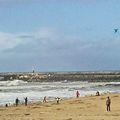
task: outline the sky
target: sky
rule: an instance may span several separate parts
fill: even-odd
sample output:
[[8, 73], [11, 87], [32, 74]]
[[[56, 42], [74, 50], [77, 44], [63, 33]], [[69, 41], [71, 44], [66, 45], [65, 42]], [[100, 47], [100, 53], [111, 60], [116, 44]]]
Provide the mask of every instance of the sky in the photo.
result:
[[[116, 70], [120, 70], [120, 14], [120, 0], [0, 0], [0, 72], [26, 72], [34, 70], [37, 71], [87, 71]], [[114, 29], [119, 29], [115, 34]]]

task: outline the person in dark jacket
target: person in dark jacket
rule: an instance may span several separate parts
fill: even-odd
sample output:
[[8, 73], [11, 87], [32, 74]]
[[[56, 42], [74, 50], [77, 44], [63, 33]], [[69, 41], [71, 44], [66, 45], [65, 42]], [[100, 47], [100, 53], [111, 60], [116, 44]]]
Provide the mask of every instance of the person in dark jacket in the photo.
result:
[[28, 100], [27, 96], [25, 99], [25, 106], [27, 106]]
[[15, 101], [15, 105], [18, 106], [19, 101], [18, 96]]

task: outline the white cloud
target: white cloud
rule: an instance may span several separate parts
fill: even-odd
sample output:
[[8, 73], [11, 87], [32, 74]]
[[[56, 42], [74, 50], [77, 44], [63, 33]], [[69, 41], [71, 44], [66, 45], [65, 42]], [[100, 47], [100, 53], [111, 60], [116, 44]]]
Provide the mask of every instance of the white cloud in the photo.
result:
[[12, 34], [10, 33], [6, 33], [0, 32], [0, 50], [3, 50], [7, 49], [12, 48], [21, 43], [22, 42], [21, 39], [18, 38], [17, 35]]
[[114, 48], [119, 48], [120, 41], [118, 39], [114, 40], [109, 40], [111, 39], [105, 40], [97, 40], [93, 38], [93, 39], [86, 40], [86, 36], [84, 36], [78, 35], [80, 36], [72, 35], [66, 35], [56, 31], [55, 29], [46, 28], [42, 28], [38, 30], [38, 31], [30, 33], [15, 33], [17, 34], [12, 33], [8, 33], [0, 32], [0, 52], [7, 51], [7, 52], [24, 53], [22, 52], [27, 53], [29, 52], [37, 54], [39, 53], [40, 54], [48, 56], [52, 54], [52, 55], [56, 54], [65, 54], [69, 55], [76, 54], [86, 54], [89, 52], [94, 53], [98, 51], [103, 51], [108, 52], [109, 50], [115, 52]]
[[52, 38], [54, 37], [55, 39], [57, 32], [56, 34], [56, 30], [49, 28], [44, 28], [46, 27], [42, 28], [41, 28], [37, 31], [32, 33], [32, 35], [36, 38], [34, 39], [39, 39]]
[[43, 28], [43, 29], [38, 30], [37, 32], [29, 33], [19, 33], [13, 34], [15, 33], [10, 33], [0, 32], [0, 51], [5, 51], [3, 50], [11, 49], [16, 48], [14, 47], [21, 45], [19, 44], [26, 45], [29, 43], [38, 43], [36, 42], [46, 43], [47, 45], [48, 40], [52, 40], [53, 37], [54, 39], [56, 35], [53, 34], [56, 32], [53, 33], [52, 29]]
[[[21, 66], [27, 66], [28, 68], [33, 64], [37, 64], [38, 66], [42, 66], [46, 68], [46, 71], [54, 66], [53, 70], [54, 69], [61, 70], [66, 66], [67, 70], [69, 67], [69, 70], [74, 68], [78, 68], [83, 69], [81, 67], [86, 68], [94, 68], [95, 64], [97, 67], [101, 68], [102, 64], [108, 66], [112, 64], [113, 62], [112, 58], [113, 60], [114, 58], [118, 64], [119, 62], [119, 56], [118, 51], [120, 50], [119, 46], [120, 46], [119, 36], [114, 39], [114, 40], [110, 39], [106, 39], [96, 38], [91, 39], [91, 38], [88, 39], [89, 36], [76, 35], [71, 34], [67, 35], [52, 29], [46, 28], [41, 28], [41, 29], [35, 32], [29, 33], [15, 33], [17, 34], [12, 33], [8, 33], [0, 32], [0, 55], [2, 56], [0, 59], [1, 63], [5, 63], [3, 64], [10, 67], [9, 69], [13, 68], [17, 68], [21, 63]], [[54, 67], [57, 66], [59, 67]]]

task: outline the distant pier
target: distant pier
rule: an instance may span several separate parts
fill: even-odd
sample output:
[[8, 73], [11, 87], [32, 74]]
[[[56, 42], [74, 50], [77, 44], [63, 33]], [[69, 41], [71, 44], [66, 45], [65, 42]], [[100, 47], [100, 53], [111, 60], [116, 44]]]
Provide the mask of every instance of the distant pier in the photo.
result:
[[120, 83], [120, 71], [112, 71], [108, 72], [110, 71], [105, 72], [107, 71], [104, 71], [100, 72], [19, 72], [15, 73], [11, 72], [7, 73], [0, 73], [0, 81], [11, 80], [16, 80], [14, 79], [21, 80], [22, 80], [30, 82], [34, 81], [35, 82], [39, 82], [56, 81], [65, 81], [63, 80], [72, 81], [81, 81], [96, 82], [100, 82], [115, 81], [119, 81]]

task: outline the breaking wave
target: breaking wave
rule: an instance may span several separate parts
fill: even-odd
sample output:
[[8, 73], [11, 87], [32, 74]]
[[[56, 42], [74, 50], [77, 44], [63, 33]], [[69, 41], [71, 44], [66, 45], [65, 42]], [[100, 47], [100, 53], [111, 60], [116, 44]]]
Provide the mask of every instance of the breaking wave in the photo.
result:
[[75, 96], [76, 90], [79, 90], [81, 96], [87, 95], [96, 94], [96, 91], [98, 91], [101, 93], [113, 92], [117, 92], [120, 93], [120, 82], [100, 82], [96, 83], [80, 82], [28, 82], [20, 80], [15, 80], [11, 81], [0, 81], [0, 104], [7, 103], [11, 102], [12, 104], [16, 98], [17, 97], [18, 97], [22, 100], [24, 100], [23, 98], [27, 96], [31, 101], [34, 100], [42, 100], [44, 96], [46, 96], [50, 98], [54, 98], [58, 96], [61, 97], [65, 97], [67, 98]]
[[0, 81], [0, 86], [15, 86], [27, 84], [27, 82], [20, 80], [14, 80], [12, 81]]

